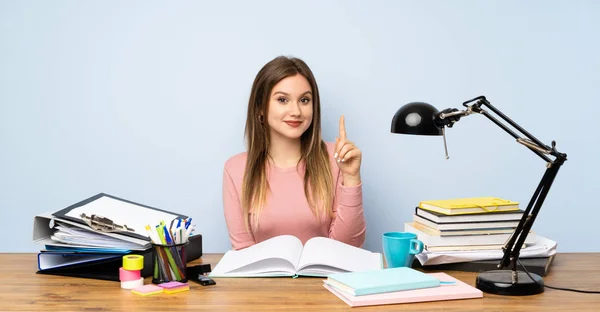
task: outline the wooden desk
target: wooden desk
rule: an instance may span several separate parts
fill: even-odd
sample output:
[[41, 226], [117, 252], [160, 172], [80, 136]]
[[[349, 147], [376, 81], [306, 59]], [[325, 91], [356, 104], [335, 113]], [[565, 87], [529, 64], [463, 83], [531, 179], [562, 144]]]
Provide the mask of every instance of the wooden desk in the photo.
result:
[[[35, 274], [37, 262], [36, 254], [0, 254], [0, 311], [7, 311], [189, 311], [207, 310], [224, 311], [323, 310], [351, 310], [371, 311], [392, 310], [441, 311], [523, 311], [527, 310], [564, 311], [598, 311], [600, 304], [600, 294], [585, 294], [549, 289], [538, 295], [522, 297], [511, 297], [485, 294], [483, 299], [475, 299], [351, 308], [322, 287], [322, 279], [305, 277], [295, 278], [216, 278], [217, 285], [204, 287], [192, 282], [190, 291], [171, 295], [162, 294], [146, 297], [139, 296], [120, 288], [119, 282]], [[600, 290], [600, 253], [564, 253], [556, 256], [545, 282], [552, 286], [592, 290]], [[449, 274], [473, 286], [476, 273], [445, 271]], [[190, 264], [210, 263], [214, 266], [222, 255], [218, 254], [208, 254]], [[149, 277], [145, 283], [151, 283]]]

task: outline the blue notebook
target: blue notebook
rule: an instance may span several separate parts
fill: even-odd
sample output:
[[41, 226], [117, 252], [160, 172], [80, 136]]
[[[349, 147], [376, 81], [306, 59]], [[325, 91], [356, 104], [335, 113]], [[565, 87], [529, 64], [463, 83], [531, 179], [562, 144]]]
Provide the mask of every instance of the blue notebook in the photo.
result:
[[440, 286], [440, 282], [437, 278], [432, 276], [408, 267], [401, 267], [397, 268], [391, 268], [358, 272], [338, 273], [328, 275], [328, 283], [337, 289], [352, 295], [357, 296], [407, 290], [435, 287]]

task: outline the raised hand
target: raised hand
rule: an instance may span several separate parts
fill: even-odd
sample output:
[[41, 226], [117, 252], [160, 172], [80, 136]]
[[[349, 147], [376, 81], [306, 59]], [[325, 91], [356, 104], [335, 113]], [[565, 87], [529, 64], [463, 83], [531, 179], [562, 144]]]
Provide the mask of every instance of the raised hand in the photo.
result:
[[362, 154], [359, 148], [351, 141], [347, 139], [344, 116], [342, 115], [339, 122], [339, 135], [336, 139], [334, 154], [335, 159], [344, 179], [343, 184], [347, 186], [353, 186], [361, 184], [360, 171], [360, 167], [362, 158]]

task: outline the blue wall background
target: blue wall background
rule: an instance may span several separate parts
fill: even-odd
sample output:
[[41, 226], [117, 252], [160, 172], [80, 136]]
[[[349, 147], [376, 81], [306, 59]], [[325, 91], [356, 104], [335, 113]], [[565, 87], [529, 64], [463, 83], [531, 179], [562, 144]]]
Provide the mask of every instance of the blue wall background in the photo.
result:
[[363, 150], [364, 205], [368, 228], [366, 249], [381, 251], [380, 234], [386, 231], [402, 229], [420, 200], [456, 197], [499, 196], [527, 203], [545, 169], [544, 162], [481, 115], [465, 118], [447, 132], [450, 160], [444, 159], [442, 137], [428, 138], [390, 134], [390, 120], [399, 107], [410, 101], [426, 101], [440, 108], [460, 107], [462, 102], [480, 94], [546, 144], [556, 139], [559, 150], [569, 155], [534, 226], [535, 231], [558, 242], [558, 252], [600, 251], [596, 233], [600, 216], [598, 201], [599, 170], [597, 128], [600, 92], [600, 2], [593, 1], [139, 1], [0, 1], [0, 193], [1, 225], [6, 238], [0, 252], [34, 252], [42, 248], [31, 240], [33, 217], [39, 213], [58, 210], [102, 191], [148, 205], [192, 215], [205, 239], [205, 252], [225, 252], [229, 247], [221, 200], [222, 163], [230, 156], [244, 149], [243, 134], [247, 101], [252, 80], [263, 64], [280, 54], [302, 57], [314, 70], [322, 94], [324, 138], [334, 140], [340, 115], [345, 114], [348, 136]]

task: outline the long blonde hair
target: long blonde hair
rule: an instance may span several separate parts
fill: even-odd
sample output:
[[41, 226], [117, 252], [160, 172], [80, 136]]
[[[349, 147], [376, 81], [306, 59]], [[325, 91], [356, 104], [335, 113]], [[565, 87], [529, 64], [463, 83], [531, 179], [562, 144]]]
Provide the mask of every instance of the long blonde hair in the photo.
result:
[[310, 127], [301, 135], [301, 157], [298, 163], [305, 160], [304, 191], [309, 204], [317, 220], [320, 221], [323, 215], [332, 215], [333, 192], [333, 180], [329, 156], [326, 146], [321, 137], [320, 99], [317, 84], [312, 72], [305, 62], [298, 58], [279, 56], [264, 65], [255, 78], [252, 87], [248, 108], [245, 130], [247, 153], [246, 167], [242, 187], [242, 208], [247, 231], [257, 231], [261, 214], [270, 190], [267, 180], [267, 166], [268, 150], [270, 139], [270, 129], [266, 120], [268, 109], [269, 98], [273, 88], [278, 82], [287, 77], [299, 74], [307, 78], [312, 90], [313, 117]]

